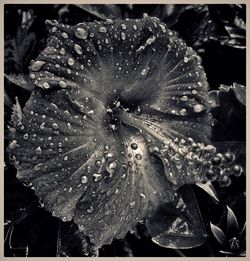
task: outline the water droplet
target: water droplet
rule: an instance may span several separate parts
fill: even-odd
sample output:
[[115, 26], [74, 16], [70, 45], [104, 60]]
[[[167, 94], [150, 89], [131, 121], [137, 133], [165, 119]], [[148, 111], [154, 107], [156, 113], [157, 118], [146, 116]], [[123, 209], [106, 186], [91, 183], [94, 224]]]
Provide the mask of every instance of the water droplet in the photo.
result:
[[136, 202], [134, 201], [130, 203], [130, 207], [133, 208], [135, 207]]
[[50, 84], [47, 82], [45, 82], [41, 85], [46, 89], [50, 88]]
[[187, 57], [184, 57], [184, 63], [187, 63], [189, 60]]
[[61, 48], [59, 52], [60, 54], [65, 55], [65, 52], [66, 54], [65, 48]]
[[46, 65], [46, 62], [44, 61], [35, 61], [32, 65], [31, 63], [30, 69], [33, 71], [38, 71], [42, 68], [45, 63]]
[[36, 171], [40, 170], [40, 169], [42, 165], [42, 163], [40, 163], [36, 165], [35, 164], [34, 168]]
[[45, 123], [44, 122], [40, 125], [40, 129], [43, 130], [45, 129]]
[[142, 76], [146, 76], [149, 70], [149, 68], [146, 68], [142, 70], [141, 73]]
[[165, 33], [166, 33], [166, 29], [164, 25], [160, 24], [159, 26], [162, 32]]
[[102, 27], [99, 28], [99, 32], [103, 33], [107, 33], [107, 28], [102, 26]]
[[104, 22], [106, 25], [110, 25], [114, 23], [115, 22], [111, 19], [106, 19], [106, 21]]
[[204, 110], [204, 106], [201, 104], [196, 104], [196, 106], [195, 104], [193, 108], [196, 113], [198, 113]]
[[53, 129], [57, 130], [58, 128], [58, 124], [57, 123], [53, 123], [52, 125]]
[[185, 95], [180, 98], [182, 101], [188, 101], [188, 96]]
[[121, 29], [126, 30], [126, 25], [125, 24], [121, 24]]
[[66, 162], [68, 160], [68, 156], [65, 156], [64, 159]]
[[59, 81], [59, 86], [63, 88], [66, 88], [67, 86], [66, 82], [64, 81]]
[[116, 161], [113, 161], [109, 163], [107, 167], [107, 171], [110, 173], [111, 177], [115, 171], [117, 167], [117, 165]]
[[13, 140], [9, 145], [9, 149], [14, 149], [18, 147], [20, 145], [18, 145], [16, 140]]
[[93, 206], [90, 206], [87, 210], [88, 213], [90, 214], [94, 212], [94, 210]]
[[26, 141], [27, 140], [29, 136], [28, 136], [27, 132], [26, 135], [25, 133], [23, 137]]
[[68, 60], [68, 64], [71, 66], [73, 66], [75, 62], [74, 59], [70, 58]]
[[64, 32], [60, 35], [65, 39], [69, 38], [68, 34], [65, 32]]
[[135, 150], [139, 147], [138, 146], [136, 143], [132, 143], [131, 146], [132, 149]]
[[81, 183], [85, 184], [89, 181], [88, 180], [87, 176], [82, 176], [81, 179]]
[[93, 174], [94, 182], [99, 182], [97, 181], [101, 180], [102, 175], [99, 173], [95, 173]]
[[149, 38], [148, 38], [146, 42], [147, 45], [150, 45], [155, 42], [156, 38], [157, 37], [153, 36]]
[[53, 33], [57, 31], [57, 27], [52, 27], [51, 32], [53, 32]]
[[30, 78], [34, 80], [36, 78], [35, 74], [31, 73], [29, 74]]
[[137, 160], [141, 160], [142, 159], [142, 155], [140, 154], [136, 154], [135, 157]]
[[187, 113], [186, 108], [185, 110], [184, 108], [180, 110], [179, 113], [179, 114], [183, 116], [187, 115]]
[[42, 150], [40, 146], [36, 148], [36, 154], [40, 155], [41, 153], [42, 155]]
[[83, 53], [81, 46], [77, 44], [75, 44], [74, 47], [75, 52], [80, 55]]
[[133, 25], [133, 29], [136, 31], [137, 30], [137, 26], [135, 25]]
[[87, 29], [86, 31], [84, 28], [79, 28], [81, 27], [77, 28], [75, 32], [75, 36], [80, 39], [87, 39], [88, 35]]
[[144, 199], [146, 198], [145, 194], [141, 193], [140, 192], [140, 196]]
[[200, 88], [203, 84], [201, 82], [197, 82], [197, 84]]
[[98, 159], [95, 163], [96, 166], [99, 167], [101, 166], [101, 161], [99, 160]]
[[121, 32], [121, 39], [124, 40], [126, 39], [126, 36], [124, 32]]

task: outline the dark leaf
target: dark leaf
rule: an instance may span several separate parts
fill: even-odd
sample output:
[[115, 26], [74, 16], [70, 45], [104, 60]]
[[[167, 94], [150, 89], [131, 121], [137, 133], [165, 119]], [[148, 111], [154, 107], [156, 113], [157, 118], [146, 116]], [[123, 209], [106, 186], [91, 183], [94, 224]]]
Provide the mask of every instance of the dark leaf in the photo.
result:
[[76, 6], [88, 12], [93, 15], [99, 19], [103, 19], [104, 20], [108, 18], [122, 18], [121, 11], [121, 10], [118, 5], [112, 4], [107, 5], [89, 4], [76, 4]]
[[234, 213], [230, 207], [228, 205], [227, 208], [227, 233], [230, 238], [235, 237], [237, 237], [239, 233], [239, 227], [237, 219]]
[[67, 257], [76, 256], [97, 256], [98, 254], [97, 249], [90, 243], [89, 238], [85, 236], [82, 232], [80, 232], [76, 224], [70, 222], [64, 223], [60, 221], [59, 222], [58, 232], [57, 243], [57, 257], [62, 257], [69, 256]]
[[237, 83], [233, 83], [233, 86], [236, 97], [238, 100], [239, 101], [244, 105], [246, 106], [246, 87], [243, 85]]
[[215, 189], [211, 183], [212, 182], [206, 182], [205, 184], [201, 183], [197, 183], [195, 184], [206, 192], [215, 200], [219, 202], [219, 200]]
[[225, 248], [229, 247], [228, 246], [227, 239], [224, 233], [219, 227], [215, 225], [210, 222], [210, 224], [211, 230], [214, 236], [219, 243]]
[[196, 199], [191, 187], [187, 186], [183, 186], [183, 187], [179, 189], [179, 195], [173, 204], [167, 204], [158, 209], [154, 216], [146, 223], [148, 229], [154, 243], [167, 248], [180, 249], [186, 249], [196, 247], [202, 245], [206, 240], [206, 232]]
[[34, 89], [34, 86], [30, 81], [27, 75], [22, 74], [14, 75], [16, 74], [9, 75], [5, 74], [5, 76], [9, 81], [22, 88], [26, 90], [31, 91]]

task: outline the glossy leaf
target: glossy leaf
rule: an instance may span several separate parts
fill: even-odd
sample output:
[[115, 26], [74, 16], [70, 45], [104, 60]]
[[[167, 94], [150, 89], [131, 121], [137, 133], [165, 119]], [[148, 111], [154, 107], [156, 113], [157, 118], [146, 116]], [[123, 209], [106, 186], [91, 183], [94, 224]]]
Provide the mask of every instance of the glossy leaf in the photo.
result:
[[228, 205], [227, 208], [227, 233], [230, 238], [235, 237], [237, 237], [239, 233], [239, 227], [237, 219], [234, 213], [230, 207]]
[[210, 221], [210, 224], [211, 230], [214, 236], [219, 243], [225, 248], [229, 247], [228, 246], [227, 238], [223, 231], [217, 226], [213, 224]]

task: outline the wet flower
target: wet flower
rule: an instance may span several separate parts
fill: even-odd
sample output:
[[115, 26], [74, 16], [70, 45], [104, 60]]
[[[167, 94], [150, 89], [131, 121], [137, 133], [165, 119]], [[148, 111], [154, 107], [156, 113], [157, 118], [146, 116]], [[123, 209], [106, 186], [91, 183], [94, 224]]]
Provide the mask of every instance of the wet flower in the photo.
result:
[[[175, 202], [175, 207], [181, 209], [185, 205], [177, 189], [185, 184], [192, 184], [208, 180], [225, 162], [225, 156], [220, 153], [220, 162], [214, 164], [218, 155], [215, 147], [210, 144], [210, 137], [212, 118], [209, 112], [212, 104], [208, 94], [208, 86], [200, 57], [159, 20], [145, 15], [143, 19], [129, 20], [108, 20], [101, 22], [80, 23], [74, 26], [60, 24], [55, 21], [47, 21], [50, 32], [47, 46], [30, 67], [30, 77], [36, 87], [22, 111], [17, 100], [12, 117], [10, 152], [18, 172], [16, 177], [26, 183], [30, 184], [46, 209], [54, 216], [66, 221], [74, 220], [80, 230], [98, 246], [109, 243], [115, 238], [123, 238], [129, 229], [137, 224], [140, 220], [149, 218], [155, 211], [159, 205]], [[189, 232], [184, 219], [178, 219], [177, 227], [181, 228], [184, 236]]]

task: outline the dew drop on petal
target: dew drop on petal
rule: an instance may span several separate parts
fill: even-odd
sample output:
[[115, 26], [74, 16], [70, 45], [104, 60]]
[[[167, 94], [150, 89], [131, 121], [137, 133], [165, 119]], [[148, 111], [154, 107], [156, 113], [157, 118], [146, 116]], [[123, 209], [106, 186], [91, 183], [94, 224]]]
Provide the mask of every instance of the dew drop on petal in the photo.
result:
[[180, 98], [182, 101], [188, 101], [188, 96], [185, 95]]
[[34, 71], [39, 71], [42, 67], [45, 63], [46, 65], [46, 62], [44, 61], [35, 61], [30, 67], [31, 70]]
[[82, 176], [81, 179], [81, 183], [85, 184], [89, 181], [88, 180], [87, 176]]
[[63, 88], [66, 88], [67, 86], [66, 82], [62, 81], [59, 81], [59, 86]]
[[180, 110], [179, 113], [179, 114], [183, 116], [187, 115], [187, 113], [186, 108], [185, 110], [184, 108]]
[[65, 32], [64, 32], [60, 35], [65, 39], [69, 38], [68, 34]]
[[133, 25], [133, 29], [136, 31], [137, 30], [137, 26], [135, 25]]
[[40, 146], [36, 148], [36, 154], [40, 155], [42, 152], [42, 150]]
[[27, 140], [29, 136], [28, 136], [27, 132], [26, 135], [25, 133], [23, 137], [26, 141]]
[[83, 53], [81, 46], [77, 44], [75, 44], [74, 47], [75, 52], [80, 55]]
[[65, 48], [61, 48], [59, 52], [60, 54], [65, 55], [66, 53]]
[[121, 32], [121, 39], [124, 40], [126, 39], [126, 34], [123, 32]]
[[18, 145], [16, 140], [13, 140], [9, 145], [9, 149], [14, 149], [18, 147], [20, 145]]
[[102, 26], [102, 27], [99, 28], [99, 32], [103, 33], [107, 33], [107, 28]]
[[93, 206], [90, 206], [87, 210], [87, 212], [91, 214], [91, 212], [92, 214], [94, 210]]
[[57, 123], [53, 123], [52, 125], [53, 129], [57, 130], [58, 128], [58, 124]]
[[101, 166], [101, 161], [99, 160], [98, 159], [95, 163], [96, 166], [99, 167]]
[[198, 113], [202, 111], [203, 111], [204, 107], [202, 104], [196, 104], [196, 106], [195, 104], [193, 108], [196, 113]]
[[68, 64], [71, 66], [73, 66], [75, 62], [74, 59], [70, 58], [68, 60]]
[[166, 29], [164, 25], [160, 24], [159, 26], [162, 32], [165, 33], [166, 33]]
[[75, 32], [75, 36], [80, 39], [84, 39], [83, 40], [87, 39], [88, 35], [87, 29], [86, 31], [84, 28], [79, 28], [81, 27], [77, 28]]
[[131, 146], [132, 149], [135, 150], [139, 147], [138, 146], [136, 143], [132, 143]]
[[46, 89], [50, 88], [50, 84], [47, 82], [45, 82], [41, 85]]
[[34, 75], [36, 74], [30, 73], [29, 75], [31, 79], [35, 79], [36, 76]]
[[140, 154], [136, 154], [135, 157], [137, 160], [141, 160], [142, 159], [142, 155]]
[[42, 165], [42, 163], [40, 163], [36, 165], [35, 164], [34, 168], [36, 171], [40, 170]]
[[136, 201], [134, 201], [130, 203], [130, 207], [133, 208], [134, 208], [136, 203], [134, 202]]
[[98, 173], [95, 173], [93, 174], [94, 182], [99, 182], [97, 181], [101, 180], [102, 175]]

